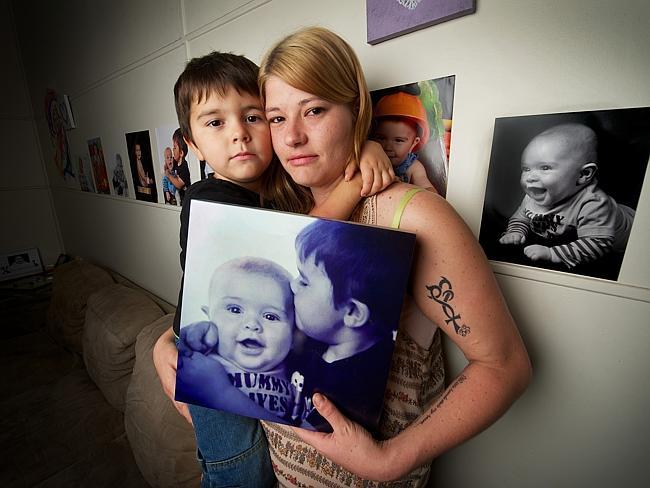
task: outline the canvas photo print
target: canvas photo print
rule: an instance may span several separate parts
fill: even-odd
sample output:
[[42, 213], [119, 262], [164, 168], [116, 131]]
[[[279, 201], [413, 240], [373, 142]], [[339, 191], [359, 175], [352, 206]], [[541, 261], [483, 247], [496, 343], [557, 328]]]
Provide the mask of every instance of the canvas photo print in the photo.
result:
[[176, 400], [324, 432], [332, 429], [312, 405], [312, 395], [318, 391], [331, 399], [344, 414], [373, 432], [377, 428], [416, 236], [402, 231], [211, 202], [192, 201], [191, 206], [183, 295], [176, 390]]
[[434, 190], [442, 196], [446, 195], [450, 155], [455, 75], [395, 86], [371, 92], [373, 107], [373, 117], [370, 137], [381, 144], [390, 159], [397, 176], [404, 182]]
[[87, 141], [88, 148], [92, 169], [92, 173], [94, 176], [94, 185], [97, 193], [106, 194], [110, 194], [110, 189], [108, 176], [102, 144], [101, 138], [97, 137]]
[[366, 0], [367, 28], [367, 42], [372, 45], [421, 29], [466, 15], [474, 13], [476, 9], [476, 0]]
[[149, 202], [157, 202], [157, 192], [151, 148], [151, 144], [148, 130], [125, 133], [126, 139], [131, 171], [135, 189], [136, 199]]
[[501, 118], [496, 119], [486, 194], [479, 240], [490, 259], [617, 281], [629, 237], [632, 230], [650, 152], [650, 108], [630, 108]]

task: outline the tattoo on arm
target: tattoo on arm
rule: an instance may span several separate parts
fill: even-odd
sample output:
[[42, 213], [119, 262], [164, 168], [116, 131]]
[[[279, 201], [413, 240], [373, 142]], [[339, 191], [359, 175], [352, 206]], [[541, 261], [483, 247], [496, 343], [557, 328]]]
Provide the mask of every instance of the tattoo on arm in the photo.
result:
[[457, 334], [463, 337], [467, 336], [471, 331], [470, 327], [464, 324], [458, 325], [461, 318], [460, 314], [456, 314], [453, 308], [449, 303], [454, 297], [454, 293], [452, 289], [452, 285], [446, 277], [442, 276], [438, 285], [425, 285], [425, 287], [428, 291], [428, 297], [442, 306], [443, 311], [447, 317], [445, 321], [446, 324], [452, 323]]
[[419, 423], [420, 426], [427, 421], [447, 400], [451, 393], [455, 390], [457, 386], [463, 383], [467, 380], [467, 376], [465, 374], [461, 374], [454, 382], [449, 389], [435, 406], [433, 406], [430, 410], [422, 419]]

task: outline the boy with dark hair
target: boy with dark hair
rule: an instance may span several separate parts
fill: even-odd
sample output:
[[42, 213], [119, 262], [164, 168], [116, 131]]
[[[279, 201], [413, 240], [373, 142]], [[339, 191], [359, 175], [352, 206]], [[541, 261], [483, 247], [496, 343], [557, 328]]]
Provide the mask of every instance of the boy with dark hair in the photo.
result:
[[403, 260], [394, 257], [410, 253], [413, 235], [406, 235], [402, 240], [395, 237], [377, 242], [378, 234], [365, 227], [324, 220], [318, 220], [303, 229], [296, 238], [298, 277], [292, 282], [296, 327], [310, 337], [326, 344], [322, 357], [313, 357], [299, 370], [304, 378], [304, 409], [302, 413], [303, 422], [321, 430], [328, 425], [311, 404], [311, 396], [318, 391], [327, 392], [328, 398], [334, 402], [348, 418], [366, 425], [378, 423], [400, 312], [399, 307], [395, 307], [395, 297], [403, 294], [406, 274]]
[[[212, 177], [198, 181], [187, 189], [180, 216], [180, 264], [184, 271], [191, 200], [196, 199], [256, 207], [267, 205], [259, 194], [268, 187], [268, 169], [274, 168], [270, 132], [258, 92], [257, 79], [258, 67], [245, 57], [228, 53], [213, 52], [205, 56], [190, 60], [174, 86], [175, 104], [182, 138], [174, 137], [174, 146], [179, 152], [178, 160], [184, 160], [184, 143], [214, 170]], [[195, 427], [198, 455], [203, 471], [202, 486], [231, 486], [254, 487], [273, 486], [275, 481], [263, 432], [257, 420], [191, 405], [174, 401], [175, 408]], [[182, 279], [173, 327], [159, 338], [154, 349], [154, 362], [166, 394], [173, 400], [177, 354], [174, 336], [178, 338], [182, 305], [183, 283]], [[347, 218], [360, 199], [361, 177], [357, 175], [352, 186], [344, 181], [328, 202], [311, 212], [334, 218]], [[367, 149], [361, 156], [371, 176], [376, 168], [383, 177], [385, 169], [390, 167], [379, 145]], [[274, 197], [284, 203], [299, 200], [299, 187], [284, 174], [279, 172], [278, 186], [284, 194], [274, 193]], [[367, 180], [363, 185], [364, 190], [380, 185]], [[388, 178], [378, 178], [384, 187], [390, 182]], [[295, 208], [305, 205], [299, 201]]]

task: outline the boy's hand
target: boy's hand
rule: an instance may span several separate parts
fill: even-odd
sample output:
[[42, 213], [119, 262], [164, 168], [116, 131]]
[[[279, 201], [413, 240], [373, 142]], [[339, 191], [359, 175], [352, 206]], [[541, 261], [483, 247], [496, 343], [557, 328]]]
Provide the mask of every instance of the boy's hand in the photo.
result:
[[524, 248], [524, 253], [527, 257], [533, 261], [552, 261], [552, 254], [549, 247], [544, 246], [535, 244], [536, 245], [531, 245]]
[[360, 169], [363, 182], [361, 192], [361, 196], [370, 196], [381, 191], [397, 180], [391, 163], [380, 144], [374, 141], [366, 141], [362, 147], [359, 168], [355, 162], [351, 162], [346, 166], [344, 174], [346, 182], [350, 180], [358, 169]]
[[525, 243], [526, 239], [525, 235], [517, 232], [509, 232], [511, 233], [506, 233], [499, 239], [499, 243], [509, 245], [520, 245]]
[[215, 324], [209, 321], [200, 321], [181, 328], [180, 333], [180, 342], [191, 350], [205, 354], [210, 353], [218, 343], [218, 330]]
[[387, 460], [385, 444], [372, 438], [369, 432], [358, 424], [348, 419], [323, 395], [317, 393], [313, 397], [313, 401], [319, 413], [329, 422], [333, 429], [332, 433], [317, 432], [293, 427], [294, 432], [302, 439], [332, 461], [363, 478], [379, 481], [388, 480], [392, 476], [389, 472], [391, 467]]

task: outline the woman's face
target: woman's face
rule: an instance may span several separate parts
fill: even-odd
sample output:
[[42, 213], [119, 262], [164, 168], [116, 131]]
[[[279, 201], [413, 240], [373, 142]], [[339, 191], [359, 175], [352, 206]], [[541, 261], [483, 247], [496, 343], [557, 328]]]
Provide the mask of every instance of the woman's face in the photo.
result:
[[266, 115], [270, 124], [273, 147], [282, 164], [294, 181], [313, 190], [331, 188], [342, 178], [343, 172], [353, 148], [353, 117], [351, 109], [346, 105], [328, 102], [314, 95], [295, 88], [276, 76], [270, 76], [265, 85], [266, 107]]

